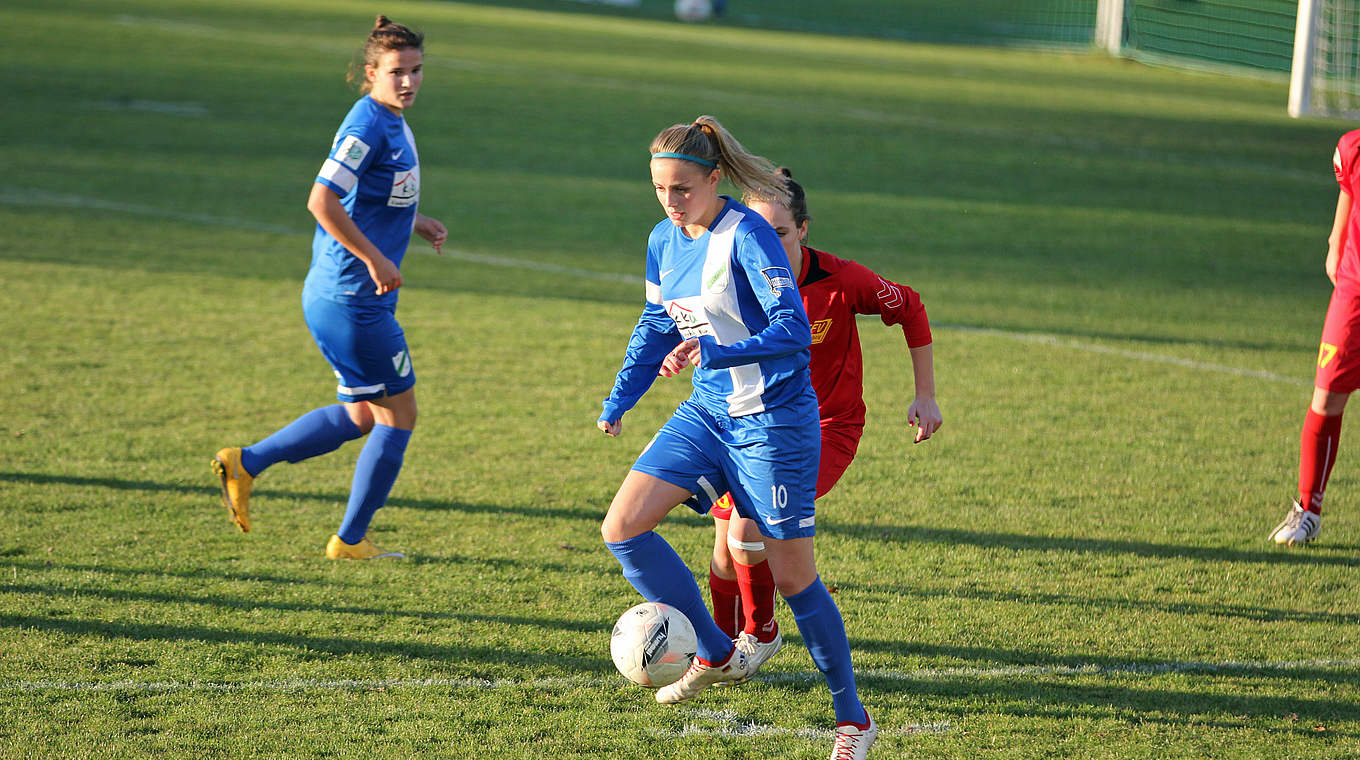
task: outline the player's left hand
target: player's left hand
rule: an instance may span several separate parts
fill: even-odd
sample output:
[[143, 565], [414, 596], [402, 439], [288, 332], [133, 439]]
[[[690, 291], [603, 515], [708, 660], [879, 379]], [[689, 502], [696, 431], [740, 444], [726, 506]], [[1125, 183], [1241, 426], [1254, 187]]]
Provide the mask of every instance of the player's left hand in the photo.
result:
[[691, 365], [698, 366], [701, 360], [700, 344], [697, 338], [691, 338], [683, 341], [670, 352], [663, 361], [659, 374], [664, 377], [671, 377], [679, 373], [686, 367]]
[[936, 402], [932, 397], [916, 398], [908, 409], [908, 425], [917, 427], [914, 443], [919, 443], [930, 438], [943, 424], [942, 415]]
[[448, 231], [444, 225], [437, 220], [418, 214], [414, 228], [416, 233], [431, 243], [437, 254], [442, 254], [442, 245], [447, 241]]
[[597, 428], [602, 432], [612, 437], [618, 437], [621, 432], [621, 419], [611, 423], [603, 419], [597, 420]]

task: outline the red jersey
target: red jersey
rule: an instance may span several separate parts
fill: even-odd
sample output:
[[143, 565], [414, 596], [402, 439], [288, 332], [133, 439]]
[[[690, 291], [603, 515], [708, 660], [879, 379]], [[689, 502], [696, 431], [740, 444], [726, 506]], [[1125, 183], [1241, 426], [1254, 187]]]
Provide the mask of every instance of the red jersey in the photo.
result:
[[[1345, 241], [1338, 266], [1337, 279], [1337, 289], [1360, 293], [1360, 254], [1356, 251], [1360, 243], [1360, 210], [1353, 206], [1345, 228]], [[1352, 199], [1356, 198], [1356, 186], [1360, 184], [1360, 130], [1353, 130], [1343, 135], [1339, 140], [1333, 159], [1334, 170], [1340, 189], [1348, 194]]]
[[933, 342], [925, 309], [918, 294], [909, 287], [882, 278], [863, 265], [803, 246], [803, 261], [798, 284], [812, 332], [810, 373], [818, 400], [822, 425], [863, 427], [866, 409], [863, 399], [862, 354], [857, 331], [855, 314], [878, 314], [886, 325], [901, 324], [909, 348], [922, 347]]

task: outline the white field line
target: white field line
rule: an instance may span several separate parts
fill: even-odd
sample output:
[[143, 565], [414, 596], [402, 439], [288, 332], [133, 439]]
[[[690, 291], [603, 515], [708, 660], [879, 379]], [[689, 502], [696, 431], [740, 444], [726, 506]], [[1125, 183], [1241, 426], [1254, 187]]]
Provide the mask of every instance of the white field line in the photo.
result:
[[[300, 229], [202, 214], [179, 212], [154, 207], [30, 189], [0, 186], [0, 205], [93, 209], [275, 234], [300, 235], [307, 234]], [[1146, 352], [1128, 350], [1071, 340], [1052, 335], [1024, 333], [964, 325], [939, 324], [934, 327], [1078, 351], [1116, 356], [1144, 362], [1166, 364], [1201, 371], [1225, 374], [1305, 387], [1312, 385], [1310, 380], [1263, 371], [1217, 364]], [[574, 276], [589, 279], [632, 284], [639, 284], [639, 276], [569, 267], [539, 261], [465, 252], [445, 248], [442, 257], [470, 263]]]
[[1312, 380], [1287, 376], [1260, 370], [1254, 370], [1146, 352], [1128, 350], [1071, 340], [1052, 335], [1023, 333], [974, 326], [941, 324], [941, 328], [976, 334], [999, 337], [1022, 342], [1122, 357], [1145, 362], [1167, 364], [1202, 371], [1221, 373], [1299, 386], [1312, 386]]
[[[778, 727], [745, 720], [733, 710], [712, 710], [691, 708], [688, 712], [697, 722], [689, 722], [677, 730], [658, 730], [651, 733], [656, 736], [667, 737], [679, 737], [699, 735], [738, 737], [794, 736], [807, 739], [826, 739], [834, 736], [834, 729], [806, 727], [795, 729]], [[892, 728], [883, 728], [881, 733], [906, 735], [921, 734], [942, 734], [952, 730], [952, 724], [944, 722], [909, 724]]]
[[[297, 679], [254, 681], [66, 681], [52, 680], [0, 682], [0, 692], [147, 692], [160, 693], [183, 692], [258, 692], [267, 693], [319, 691], [449, 688], [492, 691], [521, 689], [544, 690], [584, 686], [617, 686], [623, 682], [615, 678], [598, 678], [583, 675], [575, 677], [481, 679], [477, 678], [425, 679]], [[1173, 661], [1150, 663], [1132, 663], [934, 668], [914, 670], [867, 669], [858, 671], [860, 679], [912, 682], [945, 680], [1059, 676], [1103, 676], [1126, 675], [1151, 677], [1178, 674], [1223, 675], [1281, 674], [1302, 670], [1339, 671], [1360, 670], [1360, 659], [1341, 660], [1325, 659], [1274, 663], [1264, 662], [1219, 662]], [[754, 679], [772, 683], [812, 683], [821, 681], [821, 675], [809, 672], [762, 673]]]

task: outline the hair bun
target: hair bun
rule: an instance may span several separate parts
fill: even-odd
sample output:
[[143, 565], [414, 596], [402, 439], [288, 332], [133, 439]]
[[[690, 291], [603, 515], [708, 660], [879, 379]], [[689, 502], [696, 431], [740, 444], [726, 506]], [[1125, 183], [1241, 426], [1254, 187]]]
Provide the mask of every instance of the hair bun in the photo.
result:
[[786, 167], [779, 167], [776, 172], [786, 178], [792, 179], [792, 174], [790, 169]]
[[392, 23], [389, 18], [383, 14], [379, 14], [376, 18], [373, 30], [376, 31]]

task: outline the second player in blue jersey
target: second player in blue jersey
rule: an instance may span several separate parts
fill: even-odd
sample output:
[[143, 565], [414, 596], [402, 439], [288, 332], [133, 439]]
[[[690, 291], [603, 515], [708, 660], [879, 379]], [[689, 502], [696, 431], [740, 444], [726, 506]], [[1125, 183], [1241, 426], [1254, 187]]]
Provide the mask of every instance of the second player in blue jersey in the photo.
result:
[[336, 395], [341, 403], [314, 409], [252, 446], [223, 448], [213, 459], [213, 469], [221, 479], [224, 503], [241, 531], [251, 530], [249, 499], [255, 478], [278, 461], [296, 462], [333, 451], [347, 441], [369, 436], [357, 461], [345, 516], [325, 548], [328, 558], [365, 559], [402, 555], [380, 549], [365, 535], [373, 515], [384, 504], [400, 470], [416, 418], [415, 375], [404, 334], [395, 317], [397, 290], [402, 284], [400, 267], [413, 231], [440, 249], [448, 234], [441, 222], [419, 214], [420, 167], [414, 138], [403, 114], [414, 101], [423, 77], [423, 36], [380, 15], [364, 45], [362, 70], [355, 70], [362, 94], [343, 121], [312, 186], [307, 206], [316, 219], [311, 265], [301, 297], [305, 321], [317, 345], [338, 379]]
[[654, 528], [681, 502], [703, 513], [726, 491], [730, 491], [737, 511], [756, 522], [767, 541], [767, 556], [777, 587], [789, 605], [816, 666], [826, 675], [838, 724], [836, 746], [840, 756], [862, 758], [878, 731], [858, 697], [842, 616], [816, 571], [813, 548], [815, 528], [814, 499], [820, 448], [819, 414], [808, 368], [811, 332], [788, 260], [774, 228], [747, 207], [716, 191], [724, 176], [751, 196], [781, 198], [787, 191], [773, 180], [773, 165], [747, 152], [712, 116], [663, 130], [652, 143], [649, 167], [656, 197], [668, 215], [649, 236], [646, 263], [646, 301], [612, 390], [597, 424], [609, 436], [621, 433], [621, 419], [659, 376], [672, 376], [694, 365], [693, 391], [637, 459], [611, 503], [601, 533], [630, 583], [644, 598], [676, 607], [690, 619], [698, 636], [698, 655], [680, 681], [657, 690], [656, 700], [670, 705], [693, 697], [712, 684], [747, 680], [755, 670], [713, 620], [690, 570]]

